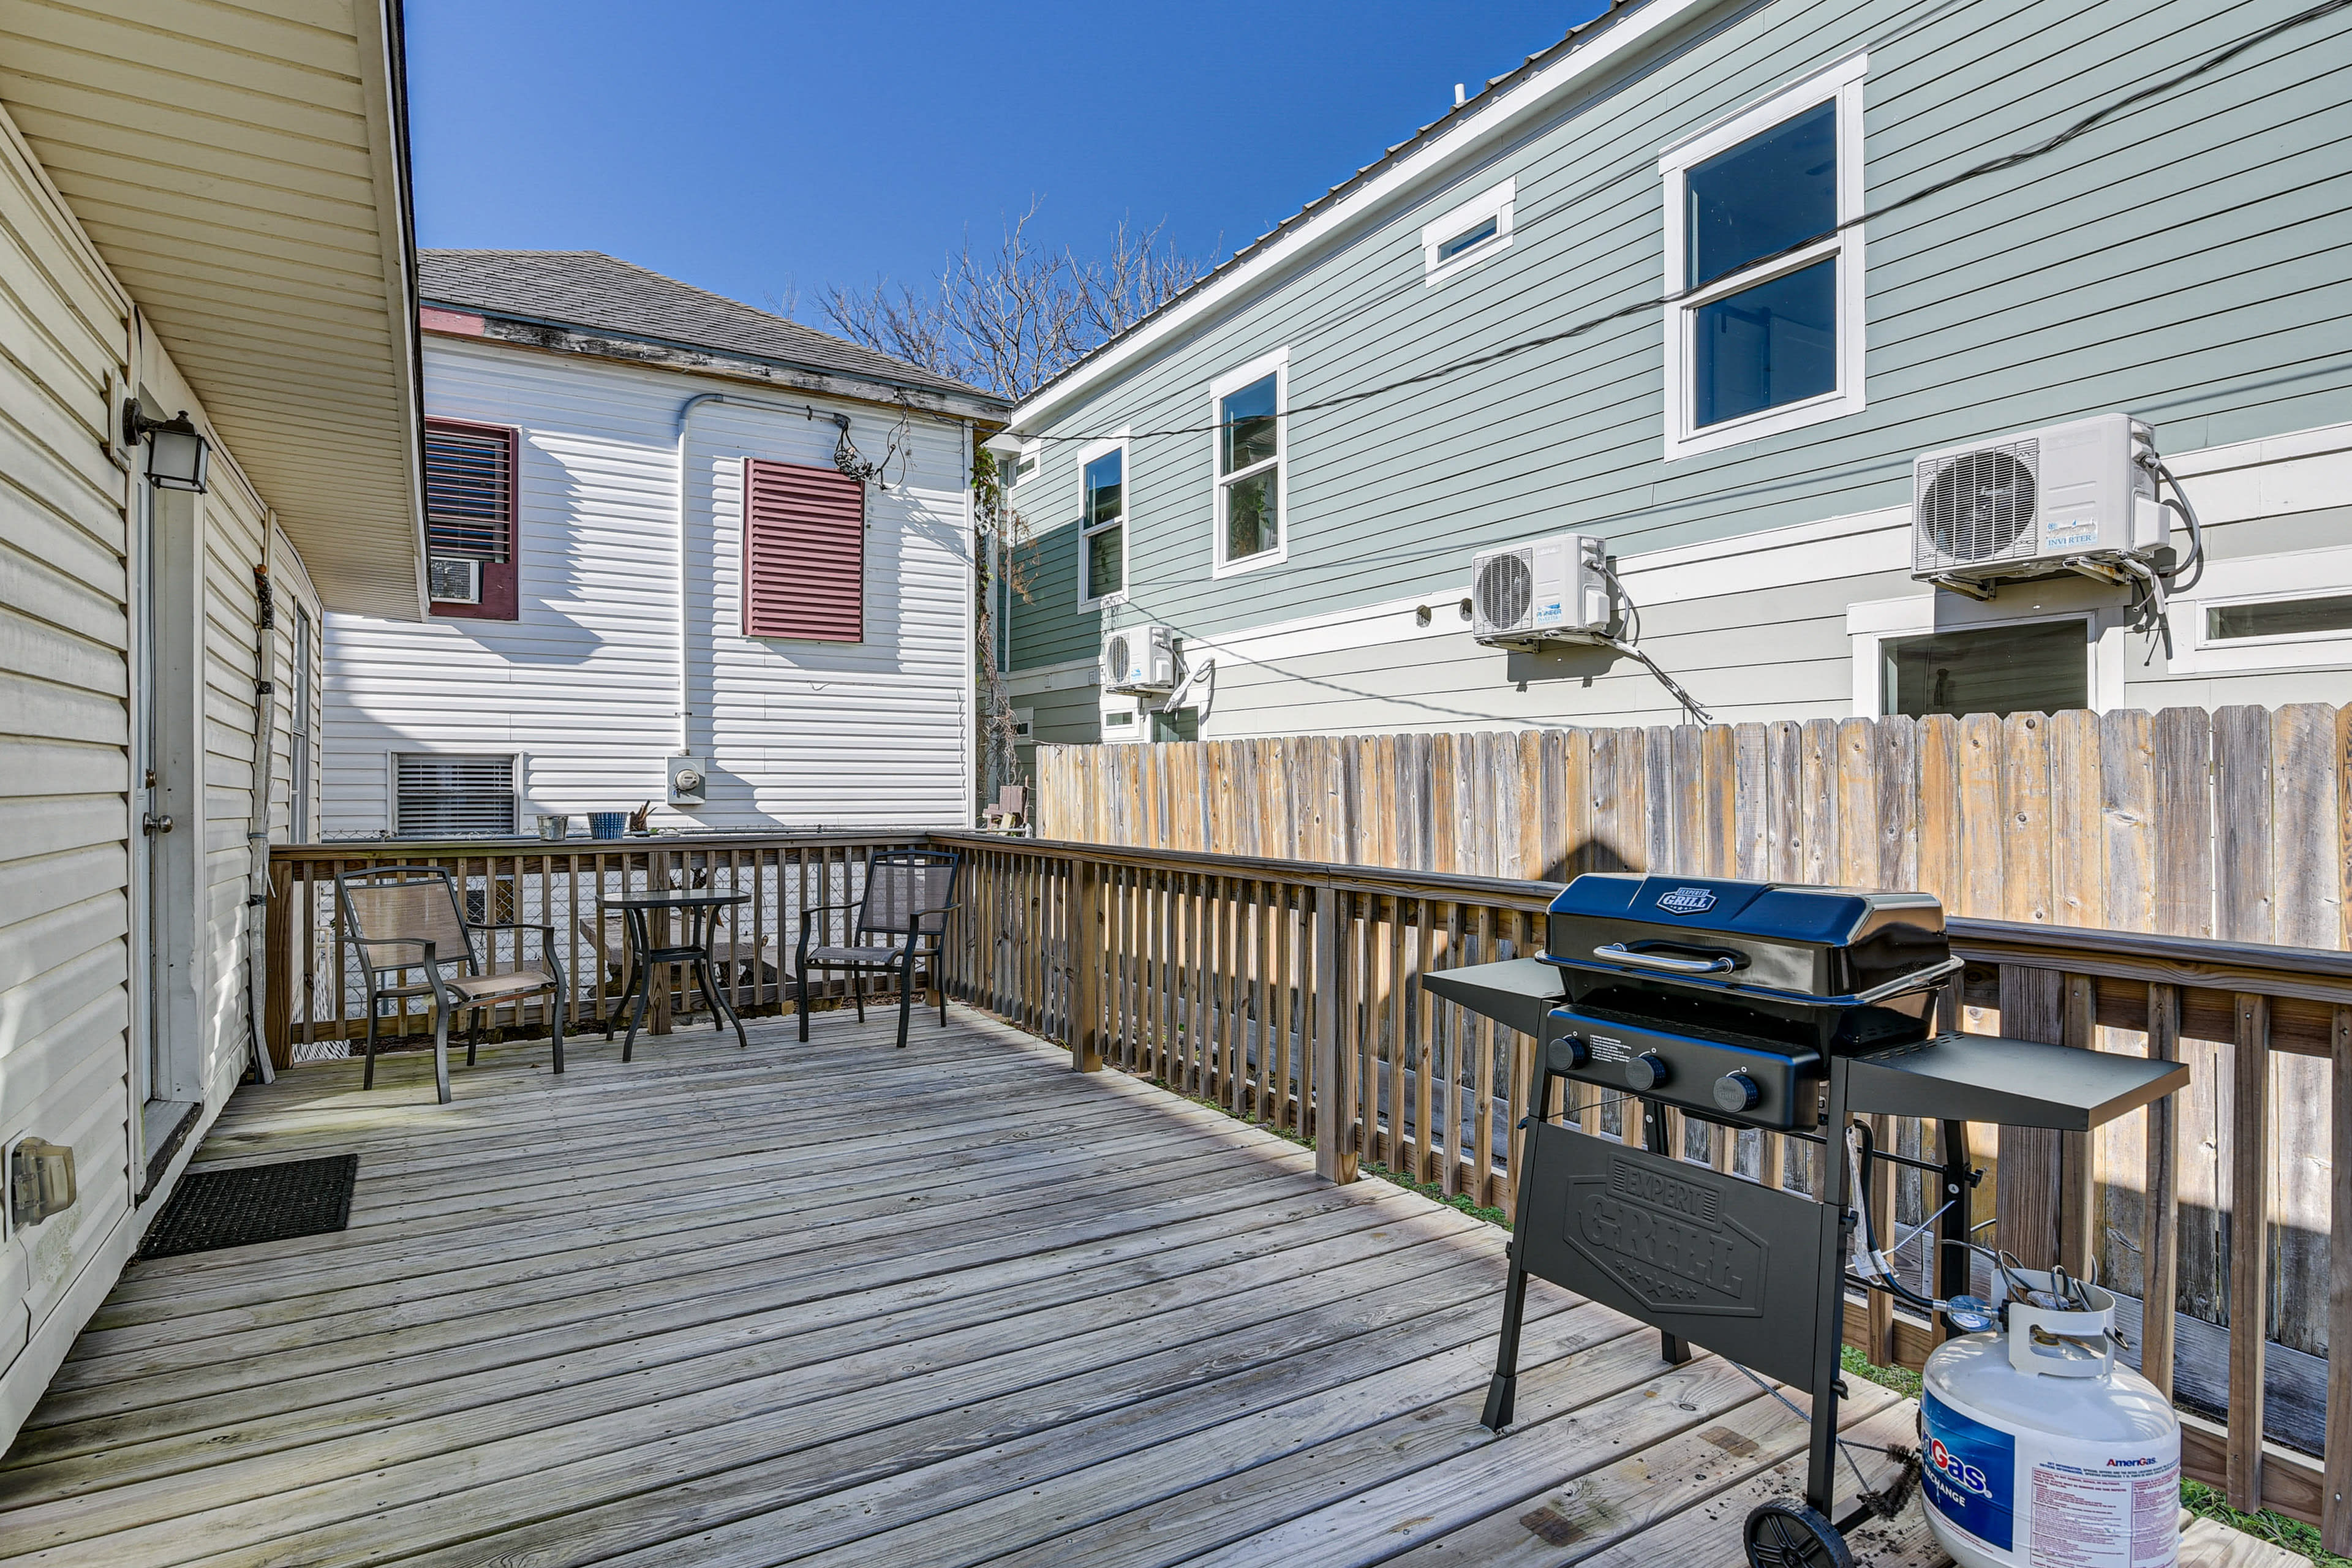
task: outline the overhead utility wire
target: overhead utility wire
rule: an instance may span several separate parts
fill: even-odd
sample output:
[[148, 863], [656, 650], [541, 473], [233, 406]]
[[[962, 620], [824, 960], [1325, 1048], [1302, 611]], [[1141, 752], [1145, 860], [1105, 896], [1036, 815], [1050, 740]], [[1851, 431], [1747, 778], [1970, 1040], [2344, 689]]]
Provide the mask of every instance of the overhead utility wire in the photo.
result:
[[[2236, 41], [2186, 69], [2103, 105], [2040, 142], [1979, 163], [1782, 248], [1749, 261], [1748, 267], [1759, 266], [1807, 250], [1848, 230], [1900, 211], [1979, 178], [2012, 169], [2048, 155], [2136, 105], [2164, 95], [2206, 75], [2274, 37], [2352, 7], [2352, 0], [2326, 0]], [[1558, 331], [1499, 346], [1406, 377], [1280, 410], [1284, 416], [1310, 414], [1349, 405], [1453, 376], [1584, 335], [1602, 326], [1684, 302], [1706, 284], [1642, 300], [1594, 316]], [[1114, 438], [1214, 434], [1237, 421], [1218, 421], [1202, 425], [1139, 431], [1058, 434], [1008, 432], [1022, 440], [1086, 442]]]

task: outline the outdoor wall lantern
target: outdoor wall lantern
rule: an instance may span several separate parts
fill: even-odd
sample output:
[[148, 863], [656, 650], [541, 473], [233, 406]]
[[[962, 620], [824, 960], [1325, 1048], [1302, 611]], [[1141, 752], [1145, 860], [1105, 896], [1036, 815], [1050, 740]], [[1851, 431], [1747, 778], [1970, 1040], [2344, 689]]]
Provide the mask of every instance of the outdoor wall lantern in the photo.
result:
[[135, 398], [123, 405], [123, 437], [126, 446], [136, 447], [143, 440], [149, 443], [145, 472], [153, 488], [205, 493], [210, 445], [184, 409], [172, 420], [156, 420], [145, 415]]

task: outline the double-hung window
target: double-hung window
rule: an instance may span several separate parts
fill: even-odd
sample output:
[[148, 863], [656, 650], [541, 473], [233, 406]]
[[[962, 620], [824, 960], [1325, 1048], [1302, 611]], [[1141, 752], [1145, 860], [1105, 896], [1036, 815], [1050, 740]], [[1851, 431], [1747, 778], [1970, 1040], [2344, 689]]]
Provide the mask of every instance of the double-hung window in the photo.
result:
[[1089, 447], [1081, 453], [1079, 464], [1082, 505], [1079, 598], [1082, 609], [1123, 599], [1126, 588], [1128, 464], [1127, 440], [1123, 432], [1119, 437]]
[[1675, 459], [1863, 410], [1863, 236], [1840, 226], [1863, 212], [1863, 57], [1857, 57], [1668, 152], [1660, 161], [1665, 211], [1665, 458]]
[[1220, 576], [1277, 563], [1286, 558], [1286, 350], [1274, 353], [1216, 379], [1212, 385], [1213, 474], [1215, 485], [1213, 574]]

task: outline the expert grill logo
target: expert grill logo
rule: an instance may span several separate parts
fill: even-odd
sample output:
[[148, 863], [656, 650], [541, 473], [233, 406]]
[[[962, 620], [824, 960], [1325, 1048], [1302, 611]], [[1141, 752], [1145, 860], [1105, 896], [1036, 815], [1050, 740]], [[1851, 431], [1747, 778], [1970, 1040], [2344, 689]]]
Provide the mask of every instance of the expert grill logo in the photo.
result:
[[1717, 902], [1716, 895], [1704, 888], [1680, 887], [1660, 895], [1654, 906], [1676, 916], [1685, 916], [1705, 912]]
[[1566, 1237], [1568, 1244], [1653, 1308], [1719, 1315], [1755, 1316], [1761, 1312], [1764, 1253], [1761, 1239], [1723, 1214], [1721, 1194], [1704, 1177], [1685, 1179], [1621, 1156], [1612, 1160], [1605, 1175], [1573, 1178]]

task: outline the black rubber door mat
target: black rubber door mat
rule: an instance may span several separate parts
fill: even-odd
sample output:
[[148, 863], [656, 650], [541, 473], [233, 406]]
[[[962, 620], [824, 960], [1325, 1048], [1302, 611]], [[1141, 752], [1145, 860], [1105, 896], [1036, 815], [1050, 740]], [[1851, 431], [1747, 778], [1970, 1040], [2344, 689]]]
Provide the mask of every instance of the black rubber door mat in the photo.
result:
[[147, 1232], [136, 1258], [149, 1259], [345, 1230], [359, 1163], [355, 1153], [187, 1174]]

